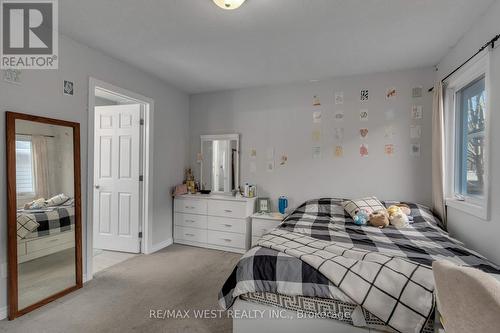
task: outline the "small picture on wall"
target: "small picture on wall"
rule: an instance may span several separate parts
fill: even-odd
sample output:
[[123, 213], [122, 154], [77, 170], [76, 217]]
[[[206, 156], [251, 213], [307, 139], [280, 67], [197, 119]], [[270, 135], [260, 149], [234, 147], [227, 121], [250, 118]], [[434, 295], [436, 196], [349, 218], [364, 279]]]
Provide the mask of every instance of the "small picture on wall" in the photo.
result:
[[312, 155], [313, 159], [320, 159], [321, 157], [321, 147], [312, 147]]
[[410, 155], [414, 157], [420, 157], [421, 153], [421, 145], [418, 143], [412, 143], [410, 146]]
[[314, 97], [313, 95], [313, 106], [319, 106], [321, 105], [320, 101], [319, 96], [315, 95]]
[[412, 88], [412, 97], [414, 98], [418, 98], [422, 97], [423, 93], [423, 86], [419, 86]]
[[410, 138], [413, 139], [419, 139], [421, 136], [421, 125], [410, 125]]
[[359, 118], [360, 116], [360, 121], [368, 121], [369, 113], [368, 115], [368, 110], [366, 109], [362, 109], [361, 111], [360, 109]]
[[343, 157], [344, 152], [343, 151], [343, 146], [341, 145], [337, 145], [336, 147], [335, 145], [334, 152], [334, 156], [338, 158]]
[[253, 147], [250, 151], [250, 158], [252, 159], [256, 159], [257, 155], [257, 150], [254, 148]]
[[423, 119], [423, 107], [420, 105], [413, 105], [412, 107], [411, 114], [411, 118], [414, 120], [418, 120]]
[[334, 115], [334, 120], [337, 121], [343, 121], [345, 117], [344, 111], [337, 111]]
[[335, 92], [334, 97], [335, 95], [335, 104], [338, 105], [342, 105], [344, 102], [344, 93], [342, 92]]
[[359, 130], [360, 136], [363, 140], [364, 139], [367, 137], [369, 131], [368, 128], [362, 128]]
[[366, 89], [360, 91], [360, 100], [363, 101], [368, 101], [369, 97], [369, 91]]
[[392, 139], [394, 137], [395, 133], [394, 127], [391, 125], [389, 125], [384, 127], [384, 137], [388, 139]]
[[384, 147], [384, 153], [388, 156], [393, 156], [395, 152], [395, 148], [394, 144], [386, 144]]
[[314, 130], [312, 133], [312, 138], [313, 142], [317, 142], [321, 141], [321, 131], [319, 130]]
[[389, 88], [386, 90], [386, 94], [385, 96], [387, 100], [390, 100], [396, 98], [397, 94], [397, 92], [396, 88], [395, 88], [391, 87], [393, 88]]
[[201, 152], [198, 152], [197, 155], [197, 163], [201, 163], [203, 160], [203, 156]]
[[335, 128], [334, 131], [335, 139], [340, 142], [343, 141], [344, 137], [344, 128]]
[[71, 81], [64, 80], [63, 85], [63, 94], [66, 95], [73, 96], [74, 94], [74, 83]]
[[322, 118], [322, 114], [321, 111], [316, 111], [314, 112], [313, 113], [313, 123], [321, 123]]
[[360, 147], [359, 152], [361, 157], [369, 156], [368, 155], [368, 145], [364, 144], [361, 144]]

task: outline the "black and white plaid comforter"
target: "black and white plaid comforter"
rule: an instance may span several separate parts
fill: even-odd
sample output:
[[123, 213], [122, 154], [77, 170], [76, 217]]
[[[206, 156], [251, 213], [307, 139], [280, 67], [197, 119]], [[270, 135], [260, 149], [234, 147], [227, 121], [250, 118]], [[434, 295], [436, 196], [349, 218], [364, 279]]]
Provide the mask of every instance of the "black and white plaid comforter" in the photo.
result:
[[[389, 258], [401, 258], [420, 267], [430, 267], [433, 261], [439, 259], [450, 260], [458, 264], [478, 268], [488, 272], [499, 274], [500, 269], [480, 255], [465, 248], [463, 244], [450, 237], [438, 227], [438, 221], [425, 206], [407, 203], [412, 210], [413, 222], [408, 228], [396, 229], [391, 227], [380, 229], [369, 226], [356, 226], [341, 205], [342, 199], [320, 199], [306, 202], [289, 215], [275, 231], [289, 235], [308, 236], [315, 240], [321, 240], [344, 248], [363, 251], [368, 253], [378, 252]], [[370, 306], [355, 300], [357, 296], [345, 291], [334, 278], [335, 272], [320, 272], [314, 260], [307, 262], [298, 256], [286, 254], [284, 249], [272, 250], [273, 244], [263, 243], [274, 235], [267, 235], [259, 243], [267, 247], [255, 246], [243, 256], [224, 285], [219, 295], [219, 304], [226, 309], [232, 306], [234, 299], [241, 295], [251, 292], [268, 292], [289, 295], [298, 295], [327, 298], [338, 298], [341, 294], [353, 303], [362, 304], [365, 308]], [[382, 319], [389, 327], [398, 313]], [[392, 326], [399, 331], [415, 331], [415, 326], [409, 328]], [[429, 304], [423, 304], [424, 309], [433, 309], [433, 298]], [[423, 315], [427, 313], [421, 309], [409, 309]], [[385, 202], [386, 207], [396, 202]], [[372, 280], [369, 284], [374, 285]]]
[[73, 227], [75, 222], [74, 213], [74, 206], [60, 206], [57, 207], [34, 211], [24, 210], [19, 213], [21, 214], [28, 215], [32, 219], [36, 221], [39, 225], [36, 229], [24, 237], [27, 239], [51, 235], [71, 230]]

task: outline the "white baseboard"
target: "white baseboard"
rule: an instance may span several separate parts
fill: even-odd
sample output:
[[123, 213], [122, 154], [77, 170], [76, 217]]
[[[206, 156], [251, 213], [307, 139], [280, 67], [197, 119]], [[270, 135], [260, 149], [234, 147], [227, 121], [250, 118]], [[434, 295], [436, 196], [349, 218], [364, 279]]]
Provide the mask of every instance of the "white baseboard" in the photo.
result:
[[5, 307], [0, 307], [0, 320], [3, 320], [7, 318], [8, 310], [7, 306], [3, 306]]
[[170, 238], [166, 240], [156, 244], [152, 245], [149, 252], [146, 254], [151, 254], [160, 250], [172, 244], [173, 244], [173, 238]]

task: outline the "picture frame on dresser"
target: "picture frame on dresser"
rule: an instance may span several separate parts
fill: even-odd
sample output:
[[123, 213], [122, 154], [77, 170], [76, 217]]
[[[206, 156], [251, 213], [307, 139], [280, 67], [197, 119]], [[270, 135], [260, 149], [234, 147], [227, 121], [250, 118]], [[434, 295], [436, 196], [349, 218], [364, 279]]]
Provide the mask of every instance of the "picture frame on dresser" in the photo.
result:
[[261, 213], [270, 213], [271, 211], [271, 200], [268, 198], [258, 198], [257, 205], [257, 211]]

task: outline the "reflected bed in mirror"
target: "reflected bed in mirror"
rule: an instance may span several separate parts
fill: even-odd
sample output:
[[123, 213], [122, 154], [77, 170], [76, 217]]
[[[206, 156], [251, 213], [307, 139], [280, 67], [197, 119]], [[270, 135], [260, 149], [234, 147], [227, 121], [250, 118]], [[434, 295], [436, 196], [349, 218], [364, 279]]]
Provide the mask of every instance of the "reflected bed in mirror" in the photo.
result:
[[7, 128], [9, 223], [9, 318], [12, 319], [81, 286], [81, 241], [80, 210], [79, 125], [75, 123], [7, 112]]
[[202, 159], [200, 169], [200, 183], [203, 190], [210, 190], [214, 193], [231, 195], [235, 193], [239, 187], [239, 134], [225, 134], [223, 135], [201, 135], [201, 153]]

